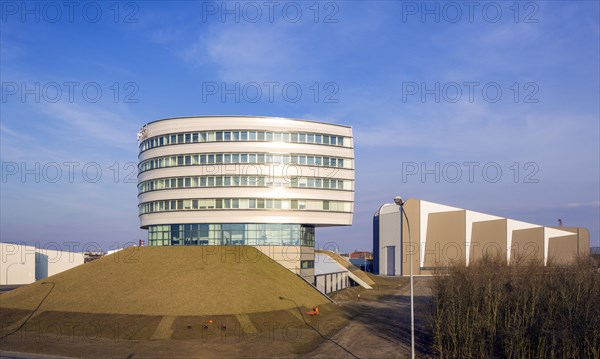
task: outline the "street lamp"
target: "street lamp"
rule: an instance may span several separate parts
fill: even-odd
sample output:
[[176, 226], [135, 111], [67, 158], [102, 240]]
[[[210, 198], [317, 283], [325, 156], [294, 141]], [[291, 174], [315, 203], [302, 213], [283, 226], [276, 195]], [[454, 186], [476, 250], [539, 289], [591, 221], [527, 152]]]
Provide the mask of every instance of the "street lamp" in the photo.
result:
[[401, 249], [403, 244], [402, 221], [402, 215], [407, 221], [408, 237], [410, 243], [409, 258], [410, 266], [409, 264], [410, 272], [409, 271], [410, 278], [410, 300], [411, 322], [411, 358], [415, 359], [414, 334], [414, 298], [413, 275], [413, 250], [412, 243], [410, 235], [410, 226], [409, 221], [403, 209], [404, 202], [401, 196], [396, 196], [394, 199], [395, 204], [399, 206], [400, 216], [400, 247]]

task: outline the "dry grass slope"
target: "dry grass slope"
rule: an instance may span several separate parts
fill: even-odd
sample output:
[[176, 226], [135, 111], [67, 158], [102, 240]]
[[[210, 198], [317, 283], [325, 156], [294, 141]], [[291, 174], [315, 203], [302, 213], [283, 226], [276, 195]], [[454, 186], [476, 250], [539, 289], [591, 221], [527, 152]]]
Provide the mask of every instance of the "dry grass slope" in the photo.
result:
[[294, 303], [278, 297], [293, 299], [297, 305], [309, 308], [329, 302], [318, 291], [295, 275], [254, 248], [245, 246], [185, 246], [181, 247], [132, 247], [2, 295], [0, 299], [0, 307], [29, 310], [34, 309], [50, 289], [50, 285], [42, 285], [42, 282], [54, 282], [55, 287], [39, 310], [44, 311], [117, 314], [191, 316], [254, 313], [289, 309], [294, 307]]

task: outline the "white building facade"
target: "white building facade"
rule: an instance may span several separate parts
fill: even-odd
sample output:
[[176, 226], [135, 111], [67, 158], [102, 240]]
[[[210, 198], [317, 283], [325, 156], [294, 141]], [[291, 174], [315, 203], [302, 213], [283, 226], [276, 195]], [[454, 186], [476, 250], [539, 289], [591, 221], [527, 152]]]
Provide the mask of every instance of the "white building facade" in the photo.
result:
[[306, 278], [314, 277], [314, 240], [315, 226], [352, 225], [354, 197], [354, 157], [352, 128], [340, 125], [283, 118], [243, 116], [201, 116], [158, 120], [145, 125], [140, 132], [138, 187], [140, 228], [148, 230], [148, 246], [198, 245], [248, 245], [256, 247], [288, 268]]
[[29, 284], [34, 282], [62, 272], [80, 265], [84, 263], [84, 254], [80, 252], [72, 252], [60, 250], [58, 245], [52, 245], [53, 249], [14, 243], [3, 243], [0, 243], [0, 285], [20, 285]]
[[437, 270], [444, 269], [456, 263], [462, 263], [467, 266], [487, 256], [500, 258], [509, 264], [521, 262], [535, 262], [543, 265], [572, 263], [580, 256], [589, 254], [589, 231], [584, 228], [543, 226], [418, 199], [409, 199], [403, 204], [404, 215], [401, 224], [399, 207], [394, 204], [385, 204], [374, 214], [373, 227], [374, 273], [385, 275], [406, 275], [410, 274], [411, 258], [413, 275], [431, 275]]

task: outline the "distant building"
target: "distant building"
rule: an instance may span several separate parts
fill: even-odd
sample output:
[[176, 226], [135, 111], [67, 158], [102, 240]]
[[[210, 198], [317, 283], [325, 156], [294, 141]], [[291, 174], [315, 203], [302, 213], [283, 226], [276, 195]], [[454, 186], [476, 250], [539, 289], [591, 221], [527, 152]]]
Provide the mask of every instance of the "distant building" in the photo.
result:
[[358, 267], [363, 271], [373, 273], [373, 256], [372, 252], [364, 251], [355, 251], [349, 255], [348, 260], [354, 265]]
[[72, 252], [43, 248], [39, 248], [23, 244], [7, 243], [0, 243], [0, 285], [19, 285], [28, 284], [62, 272], [84, 263], [84, 253]]
[[247, 245], [254, 246], [287, 268], [314, 282], [314, 258], [315, 227], [352, 225], [354, 199], [354, 155], [352, 130], [349, 126], [283, 118], [251, 116], [201, 116], [158, 120], [147, 124], [140, 130], [138, 188], [140, 228], [148, 230], [147, 246], [216, 245]]
[[363, 259], [372, 260], [373, 258], [373, 254], [372, 252], [364, 251], [355, 251], [349, 255], [349, 258], [352, 259]]
[[486, 255], [503, 257], [509, 264], [518, 261], [535, 261], [545, 265], [549, 263], [571, 263], [577, 256], [589, 254], [589, 232], [586, 228], [542, 226], [416, 199], [409, 199], [403, 206], [408, 222], [404, 217], [401, 224], [399, 207], [394, 204], [383, 204], [373, 217], [374, 272], [385, 275], [408, 275], [410, 266], [410, 251], [413, 255], [413, 273], [417, 275], [429, 275], [454, 263], [463, 263], [467, 266]]

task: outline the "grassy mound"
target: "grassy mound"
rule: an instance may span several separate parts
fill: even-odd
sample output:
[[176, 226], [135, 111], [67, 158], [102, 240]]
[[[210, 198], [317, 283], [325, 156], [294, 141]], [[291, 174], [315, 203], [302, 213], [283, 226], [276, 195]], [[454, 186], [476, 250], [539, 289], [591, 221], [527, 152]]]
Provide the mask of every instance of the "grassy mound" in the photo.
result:
[[299, 306], [308, 308], [327, 303], [327, 299], [306, 282], [253, 247], [243, 246], [184, 246], [180, 247], [132, 247], [4, 294], [0, 298], [0, 308], [32, 310], [51, 292], [38, 310], [42, 311], [169, 316], [194, 316], [265, 312], [290, 309]]

